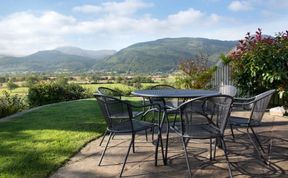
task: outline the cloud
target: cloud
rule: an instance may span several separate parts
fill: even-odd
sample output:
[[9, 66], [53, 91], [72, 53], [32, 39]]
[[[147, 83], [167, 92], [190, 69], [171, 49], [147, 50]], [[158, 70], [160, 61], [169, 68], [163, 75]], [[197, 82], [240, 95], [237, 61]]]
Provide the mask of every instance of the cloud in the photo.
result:
[[99, 13], [103, 11], [103, 8], [99, 6], [93, 5], [84, 5], [80, 6], [77, 6], [72, 9], [75, 11], [85, 13]]
[[107, 13], [110, 15], [122, 15], [120, 16], [131, 15], [135, 13], [135, 12], [141, 9], [149, 7], [151, 7], [154, 5], [151, 3], [147, 3], [141, 0], [126, 0], [122, 2], [105, 2], [99, 5], [87, 5], [77, 6], [72, 9], [75, 11], [76, 11], [84, 13], [96, 13], [98, 14], [103, 13]]
[[69, 33], [70, 27], [74, 25], [77, 21], [73, 17], [65, 16], [61, 14], [51, 11], [41, 13], [41, 15], [36, 15], [30, 12], [20, 12], [12, 14], [0, 20], [0, 46], [6, 46], [6, 48], [0, 48], [0, 53], [5, 54], [9, 54], [20, 55], [29, 53], [29, 49], [32, 52], [49, 48], [55, 46], [56, 43], [60, 45], [65, 43], [62, 35]]
[[230, 10], [235, 11], [248, 11], [253, 9], [253, 6], [247, 1], [234, 1], [230, 3], [228, 7]]

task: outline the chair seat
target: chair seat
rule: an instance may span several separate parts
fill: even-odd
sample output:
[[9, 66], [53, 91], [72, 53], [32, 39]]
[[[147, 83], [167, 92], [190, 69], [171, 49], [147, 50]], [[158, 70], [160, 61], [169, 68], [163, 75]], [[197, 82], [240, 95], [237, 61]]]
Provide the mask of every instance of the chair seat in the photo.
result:
[[254, 120], [250, 120], [252, 121], [249, 123], [249, 119], [247, 118], [240, 117], [234, 116], [230, 116], [229, 121], [231, 125], [235, 126], [246, 127], [250, 125], [251, 126], [259, 126], [260, 124], [260, 123]]
[[[134, 131], [137, 132], [144, 130], [146, 130], [150, 128], [154, 127], [154, 124], [149, 122], [138, 120], [132, 119], [133, 127], [134, 127]], [[114, 127], [111, 131], [121, 133], [130, 133], [132, 132], [131, 123], [130, 121], [126, 121], [128, 122], [123, 122], [120, 124]]]
[[[115, 119], [120, 118], [118, 119], [125, 118], [129, 118], [129, 116], [128, 112], [122, 112], [124, 113], [119, 113], [111, 115], [110, 118]], [[142, 112], [144, 111], [134, 111], [132, 112], [133, 118], [134, 118], [144, 113]]]
[[[186, 125], [185, 128], [186, 129], [183, 135], [183, 137], [198, 139], [202, 139], [215, 138], [221, 135], [219, 131], [220, 130], [218, 130], [210, 124], [201, 124], [197, 125]], [[179, 134], [182, 135], [181, 130], [179, 129], [180, 127], [176, 125], [173, 129]]]

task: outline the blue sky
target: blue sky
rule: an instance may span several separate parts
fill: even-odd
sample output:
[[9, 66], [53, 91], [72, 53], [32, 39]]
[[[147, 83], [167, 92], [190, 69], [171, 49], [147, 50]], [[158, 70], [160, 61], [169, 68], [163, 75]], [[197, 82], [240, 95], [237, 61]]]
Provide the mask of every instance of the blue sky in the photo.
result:
[[0, 0], [0, 54], [17, 55], [28, 55], [40, 50], [53, 49], [60, 46], [77, 46], [86, 49], [100, 50], [101, 49], [114, 49], [119, 50], [137, 42], [149, 41], [169, 37], [201, 37], [213, 39], [228, 40], [238, 40], [244, 37], [247, 32], [255, 32], [258, 28], [262, 28], [263, 33], [270, 35], [275, 35], [275, 33], [288, 30], [288, 0], [170, 0], [113, 0], [109, 1], [99, 0], [5, 0]]

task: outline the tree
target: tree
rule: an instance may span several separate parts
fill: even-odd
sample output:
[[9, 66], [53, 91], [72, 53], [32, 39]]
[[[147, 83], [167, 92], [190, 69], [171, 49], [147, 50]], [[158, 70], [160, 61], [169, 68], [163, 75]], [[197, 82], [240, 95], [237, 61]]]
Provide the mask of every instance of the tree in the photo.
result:
[[197, 89], [206, 88], [210, 87], [208, 85], [216, 68], [208, 66], [208, 58], [203, 56], [196, 56], [195, 58], [190, 59], [182, 60], [179, 65], [179, 68], [181, 72], [180, 75], [176, 76], [176, 81], [175, 83], [177, 87], [182, 88], [192, 88]]

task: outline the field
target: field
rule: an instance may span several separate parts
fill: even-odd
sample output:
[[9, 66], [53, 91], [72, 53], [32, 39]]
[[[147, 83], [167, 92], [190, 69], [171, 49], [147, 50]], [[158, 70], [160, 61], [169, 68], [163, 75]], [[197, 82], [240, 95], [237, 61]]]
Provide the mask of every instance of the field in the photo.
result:
[[[87, 89], [91, 92], [93, 93], [96, 92], [98, 87], [106, 87], [114, 89], [120, 89], [122, 91], [131, 91], [136, 90], [136, 88], [131, 86], [128, 86], [124, 84], [118, 83], [115, 83], [111, 84], [82, 84], [80, 85]], [[15, 94], [23, 96], [26, 96], [28, 93], [28, 87], [19, 87], [15, 89], [11, 90], [9, 90], [5, 87], [1, 88], [0, 89], [0, 94], [4, 91], [10, 92], [11, 94]], [[141, 84], [143, 87], [147, 87], [158, 84], [159, 83], [143, 83]]]

